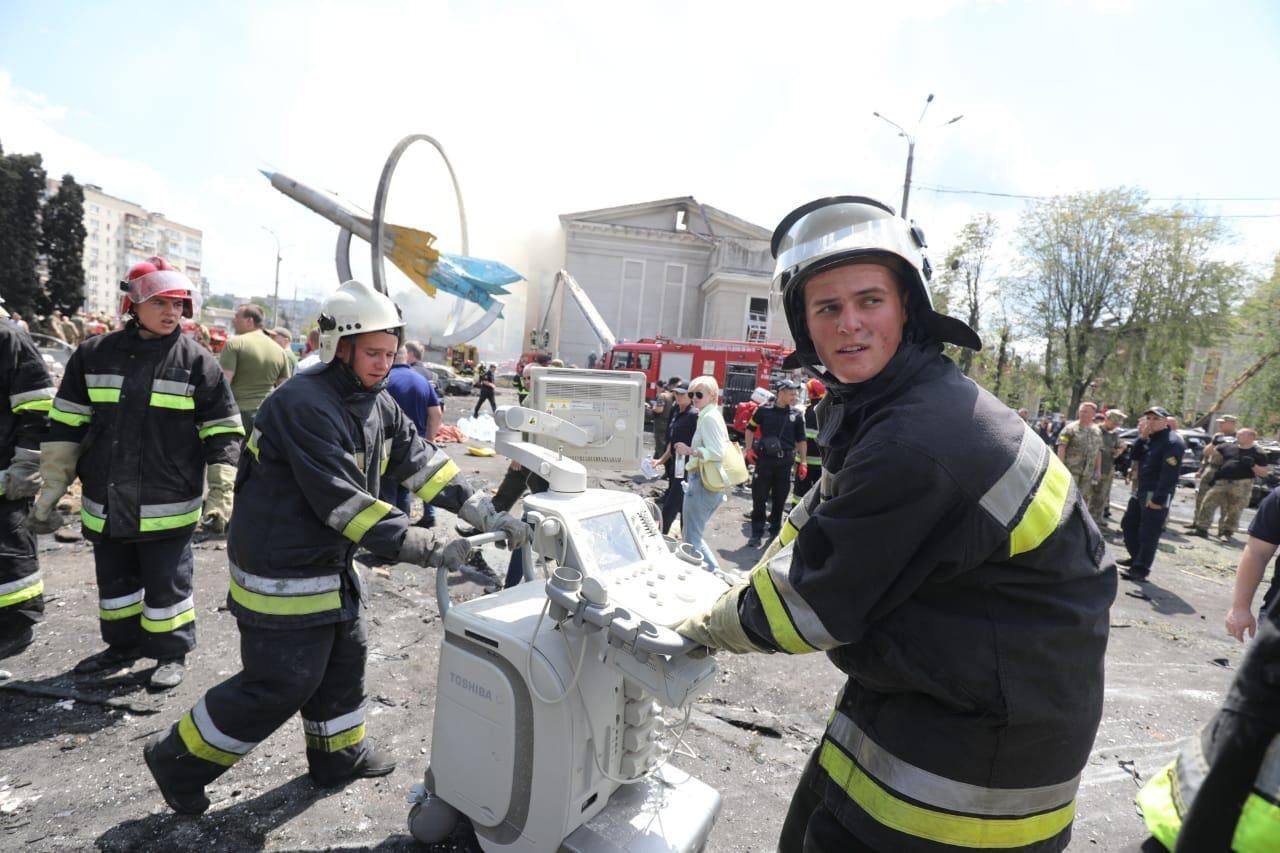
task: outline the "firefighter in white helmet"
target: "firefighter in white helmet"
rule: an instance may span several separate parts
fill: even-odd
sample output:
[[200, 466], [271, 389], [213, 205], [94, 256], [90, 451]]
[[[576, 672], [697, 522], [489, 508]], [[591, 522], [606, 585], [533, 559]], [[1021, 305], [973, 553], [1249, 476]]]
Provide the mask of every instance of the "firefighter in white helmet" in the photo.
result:
[[880, 203], [862, 196], [817, 199], [786, 216], [773, 235], [776, 275], [799, 363], [828, 390], [817, 411], [823, 478], [796, 509], [747, 582], [727, 592], [712, 609], [683, 623], [677, 630], [706, 645], [736, 652], [825, 653], [848, 678], [793, 798], [779, 845], [782, 851], [930, 851], [986, 849], [1061, 851], [1069, 841], [1081, 771], [1088, 758], [1102, 710], [1104, 654], [1116, 581], [1114, 564], [1065, 467], [1013, 411], [964, 376], [942, 353], [943, 342], [979, 349], [979, 336], [962, 322], [932, 310], [923, 235]]
[[180, 813], [197, 814], [210, 805], [203, 789], [300, 710], [310, 774], [317, 784], [331, 787], [355, 778], [385, 775], [395, 768], [393, 757], [366, 739], [364, 681], [367, 645], [361, 581], [352, 561], [357, 548], [418, 565], [462, 566], [470, 550], [463, 539], [443, 544], [433, 531], [411, 525], [405, 514], [377, 497], [382, 474], [395, 478], [429, 504], [449, 509], [481, 531], [502, 530], [513, 548], [523, 544], [528, 525], [494, 509], [487, 496], [475, 493], [449, 456], [423, 439], [384, 387], [405, 326], [397, 306], [387, 297], [359, 281], [348, 281], [324, 302], [319, 319], [321, 360], [276, 389], [260, 407], [236, 479], [237, 509], [229, 530], [230, 589], [228, 603], [240, 626], [243, 671], [211, 689], [186, 715], [145, 747], [144, 756], [168, 805]]
[[56, 505], [78, 475], [82, 486], [80, 519], [85, 538], [93, 543], [98, 588], [100, 633], [108, 648], [81, 661], [74, 670], [80, 674], [117, 670], [144, 656], [159, 661], [151, 676], [151, 686], [169, 689], [184, 678], [185, 658], [195, 645], [191, 538], [199, 521], [220, 526], [231, 513], [232, 485], [243, 430], [231, 391], [214, 356], [182, 332], [181, 320], [194, 316], [199, 297], [190, 279], [159, 256], [133, 266], [122, 283], [121, 313], [131, 316], [124, 329], [85, 340], [72, 354], [50, 411], [50, 431], [41, 446], [41, 472], [44, 483], [27, 524], [38, 533], [51, 533], [63, 523]]

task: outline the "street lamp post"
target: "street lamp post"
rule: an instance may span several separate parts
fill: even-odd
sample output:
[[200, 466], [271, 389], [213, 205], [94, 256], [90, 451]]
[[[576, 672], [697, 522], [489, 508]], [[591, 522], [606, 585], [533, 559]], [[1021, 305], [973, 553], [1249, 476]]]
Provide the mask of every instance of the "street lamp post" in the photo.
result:
[[[908, 155], [906, 164], [903, 193], [901, 207], [901, 215], [903, 219], [907, 219], [909, 198], [914, 160], [914, 151], [924, 117], [935, 96], [931, 92], [927, 97], [925, 104], [913, 130], [909, 132], [895, 122], [878, 112], [873, 112], [873, 115], [889, 124], [897, 130], [899, 135], [908, 141]], [[958, 115], [943, 123], [939, 127], [950, 125], [959, 121], [964, 115]]]
[[273, 300], [272, 315], [272, 327], [278, 326], [279, 273], [281, 260], [281, 245], [277, 234], [271, 229], [264, 225], [262, 229], [268, 232], [275, 240], [277, 249], [275, 261], [275, 276]]

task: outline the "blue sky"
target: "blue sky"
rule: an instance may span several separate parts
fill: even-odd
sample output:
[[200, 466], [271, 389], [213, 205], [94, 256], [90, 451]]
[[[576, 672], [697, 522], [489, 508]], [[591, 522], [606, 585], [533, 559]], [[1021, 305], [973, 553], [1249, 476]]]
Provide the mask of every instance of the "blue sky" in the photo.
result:
[[[0, 7], [0, 141], [7, 150], [41, 150], [48, 165], [205, 230], [205, 273], [222, 292], [261, 291], [271, 277], [274, 246], [261, 226], [273, 227], [287, 245], [281, 287], [318, 295], [333, 287], [333, 228], [273, 191], [255, 169], [276, 169], [369, 207], [382, 161], [402, 134], [425, 131], [443, 141], [467, 195], [473, 253], [505, 260], [539, 282], [552, 276], [564, 251], [556, 217], [560, 213], [687, 194], [770, 228], [789, 208], [819, 195], [856, 191], [899, 203], [905, 145], [872, 111], [912, 124], [928, 92], [937, 93], [918, 146], [915, 180], [930, 185], [1042, 194], [1135, 184], [1155, 196], [1280, 197], [1275, 151], [1280, 129], [1274, 86], [1280, 75], [1280, 4], [1264, 2], [1065, 2], [761, 3], [435, 2], [348, 4], [307, 2], [95, 3], [5, 1]], [[445, 249], [456, 248], [456, 217], [442, 167], [424, 152], [408, 155], [391, 201], [392, 218], [437, 232]], [[967, 216], [989, 209], [1011, 228], [1021, 202], [914, 190], [911, 207], [940, 257]], [[1239, 237], [1227, 254], [1261, 268], [1280, 248], [1280, 218], [1230, 220]], [[1202, 203], [1207, 213], [1280, 215], [1280, 201]], [[959, 113], [965, 119], [942, 130], [931, 126]]]

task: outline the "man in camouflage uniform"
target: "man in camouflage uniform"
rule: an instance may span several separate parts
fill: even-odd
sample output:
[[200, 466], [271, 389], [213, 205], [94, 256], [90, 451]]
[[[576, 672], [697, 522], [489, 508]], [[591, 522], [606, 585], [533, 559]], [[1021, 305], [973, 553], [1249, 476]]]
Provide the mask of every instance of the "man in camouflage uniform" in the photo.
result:
[[1088, 493], [1088, 508], [1096, 523], [1101, 527], [1107, 524], [1105, 516], [1110, 500], [1111, 488], [1114, 476], [1114, 460], [1125, 449], [1119, 438], [1120, 429], [1126, 416], [1121, 410], [1113, 409], [1107, 413], [1100, 426], [1102, 442], [1101, 453], [1101, 476], [1097, 483], [1092, 485]]
[[1066, 425], [1059, 434], [1057, 441], [1057, 453], [1070, 472], [1081, 496], [1090, 495], [1095, 483], [1101, 479], [1101, 453], [1103, 445], [1102, 430], [1094, 423], [1097, 407], [1093, 402], [1083, 402], [1078, 409], [1078, 419]]
[[1206, 449], [1206, 458], [1212, 457], [1215, 466], [1211, 477], [1212, 481], [1197, 513], [1192, 533], [1206, 538], [1216, 510], [1221, 510], [1217, 535], [1227, 540], [1232, 539], [1243, 511], [1248, 505], [1251, 496], [1254, 478], [1268, 474], [1268, 456], [1256, 443], [1256, 431], [1248, 428], [1239, 429], [1236, 442]]
[[1188, 526], [1191, 530], [1197, 527], [1195, 520], [1199, 515], [1204, 498], [1211, 486], [1216, 472], [1220, 466], [1222, 460], [1216, 451], [1221, 445], [1235, 440], [1238, 422], [1236, 416], [1229, 414], [1219, 416], [1219, 431], [1215, 432], [1203, 452], [1201, 466], [1196, 475], [1198, 479], [1193, 520]]

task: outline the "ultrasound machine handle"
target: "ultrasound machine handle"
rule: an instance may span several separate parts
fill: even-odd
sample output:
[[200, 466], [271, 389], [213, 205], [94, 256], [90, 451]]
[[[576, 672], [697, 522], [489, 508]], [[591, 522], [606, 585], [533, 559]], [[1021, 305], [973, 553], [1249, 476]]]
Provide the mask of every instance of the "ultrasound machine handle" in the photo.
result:
[[[444, 567], [437, 567], [435, 580], [438, 610], [442, 618], [446, 615], [451, 605], [448, 586], [448, 570]], [[463, 539], [475, 550], [484, 544], [505, 542], [507, 537], [505, 533], [497, 531], [477, 534]]]

